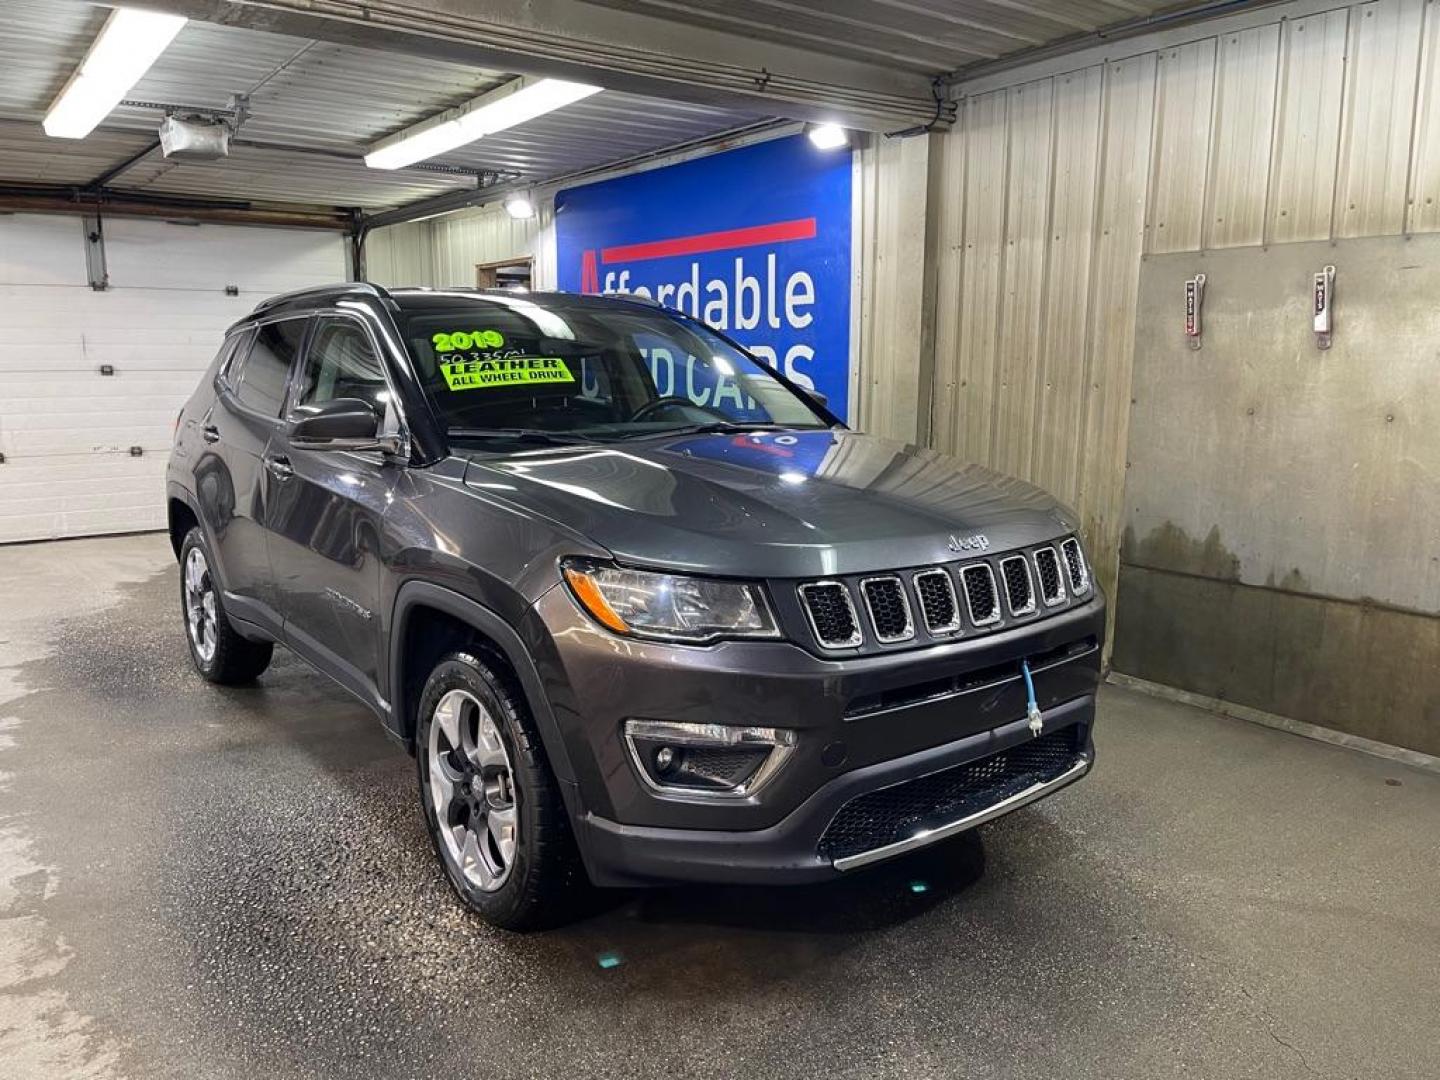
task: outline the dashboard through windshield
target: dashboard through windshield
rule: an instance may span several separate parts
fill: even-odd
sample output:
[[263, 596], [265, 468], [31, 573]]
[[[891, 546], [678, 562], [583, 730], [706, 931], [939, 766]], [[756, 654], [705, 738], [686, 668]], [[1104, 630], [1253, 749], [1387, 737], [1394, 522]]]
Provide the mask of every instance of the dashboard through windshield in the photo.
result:
[[766, 367], [698, 324], [638, 308], [538, 303], [522, 296], [479, 295], [434, 311], [413, 308], [401, 314], [401, 330], [420, 377], [451, 440], [489, 441], [524, 440], [561, 442], [632, 438], [692, 430], [827, 428], [831, 421]]

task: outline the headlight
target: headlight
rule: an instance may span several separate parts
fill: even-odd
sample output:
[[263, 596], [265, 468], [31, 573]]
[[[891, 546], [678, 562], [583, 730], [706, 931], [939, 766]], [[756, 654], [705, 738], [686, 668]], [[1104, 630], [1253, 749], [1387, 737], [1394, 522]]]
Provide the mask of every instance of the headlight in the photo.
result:
[[620, 634], [692, 642], [706, 641], [721, 637], [778, 637], [778, 629], [760, 586], [753, 584], [635, 570], [569, 559], [562, 566], [564, 576], [579, 604], [602, 625]]

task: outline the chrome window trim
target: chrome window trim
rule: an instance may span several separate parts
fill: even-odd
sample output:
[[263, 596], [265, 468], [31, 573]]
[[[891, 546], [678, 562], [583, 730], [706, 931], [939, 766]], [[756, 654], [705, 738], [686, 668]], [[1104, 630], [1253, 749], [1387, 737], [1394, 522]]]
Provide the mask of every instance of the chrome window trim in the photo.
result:
[[[821, 579], [800, 584], [797, 588], [801, 607], [809, 624], [813, 637], [820, 647], [829, 650], [842, 650], [860, 647], [863, 642], [863, 634], [859, 617], [849, 590], [843, 581], [835, 579]], [[844, 598], [855, 628], [855, 632], [851, 639], [843, 643], [829, 643], [824, 640], [818, 629], [807, 595], [807, 590], [831, 585], [838, 586]]]
[[[998, 623], [1003, 617], [1000, 594], [997, 587], [993, 569], [988, 562], [977, 562], [962, 566], [959, 571], [961, 588], [965, 598], [965, 605], [972, 624], [977, 627], [989, 626]], [[994, 611], [991, 616], [983, 620], [976, 617], [968, 587], [965, 580], [966, 575], [973, 570], [982, 570], [988, 575], [995, 602]]]
[[[1000, 560], [1001, 579], [1007, 581], [1005, 596], [1006, 605], [1013, 617], [1024, 617], [1035, 613], [1038, 609], [1037, 595], [1033, 576], [1031, 575], [1029, 561], [1023, 553], [1006, 557]], [[1010, 592], [1008, 581], [1005, 576], [1005, 566], [1015, 562], [1019, 562], [1025, 574], [1029, 596], [1029, 605], [1019, 609], [1015, 609]]]
[[[932, 567], [913, 574], [911, 583], [919, 605], [921, 617], [929, 634], [936, 637], [944, 637], [961, 632], [963, 621], [959, 599], [956, 594], [954, 580], [950, 573], [942, 567]], [[945, 582], [952, 602], [953, 616], [951, 622], [932, 627], [929, 622], [919, 584], [921, 579], [939, 575]]]
[[[879, 644], [894, 644], [911, 640], [915, 637], [915, 622], [903, 581], [896, 574], [884, 574], [863, 578], [859, 583], [860, 594], [870, 620], [871, 627]], [[905, 617], [905, 628], [899, 636], [882, 636], [877, 625], [873, 606], [867, 589], [868, 585], [879, 582], [893, 582], [898, 588], [902, 607]]]
[[[1077, 597], [1089, 591], [1091, 586], [1091, 580], [1087, 562], [1081, 545], [1077, 537], [1071, 536], [1061, 543], [1062, 560], [1064, 560], [1067, 578], [1072, 594]], [[1076, 561], [1080, 574], [1080, 582], [1077, 586], [1071, 577], [1068, 559], [1064, 559], [1065, 552], [1072, 544], [1076, 554]]]
[[[1067, 598], [1067, 581], [1068, 573], [1065, 568], [1063, 558], [1053, 545], [1043, 545], [1032, 552], [1032, 558], [1035, 563], [1036, 581], [1040, 584], [1039, 593], [1040, 598], [1046, 607], [1055, 607], [1064, 604]], [[1039, 571], [1038, 559], [1040, 552], [1048, 551], [1056, 559], [1056, 578], [1059, 589], [1058, 595], [1053, 600], [1044, 595], [1043, 582], [1043, 574]]]

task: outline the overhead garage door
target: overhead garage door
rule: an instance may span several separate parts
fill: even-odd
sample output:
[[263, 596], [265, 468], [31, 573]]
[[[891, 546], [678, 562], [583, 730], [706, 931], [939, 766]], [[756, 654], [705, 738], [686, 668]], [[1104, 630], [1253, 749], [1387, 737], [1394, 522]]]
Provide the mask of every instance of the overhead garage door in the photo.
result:
[[168, 223], [144, 220], [107, 220], [103, 226], [110, 288], [100, 293], [89, 288], [81, 218], [15, 215], [0, 221], [0, 385], [0, 542], [160, 528], [164, 523], [163, 477], [174, 417], [217, 349], [223, 329], [268, 294], [345, 278], [344, 239], [332, 232]]

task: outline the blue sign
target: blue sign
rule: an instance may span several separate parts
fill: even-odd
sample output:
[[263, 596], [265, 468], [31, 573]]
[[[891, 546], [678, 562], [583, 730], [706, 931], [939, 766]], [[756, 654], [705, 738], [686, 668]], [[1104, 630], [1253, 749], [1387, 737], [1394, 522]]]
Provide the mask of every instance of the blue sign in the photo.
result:
[[[688, 313], [722, 331], [796, 383], [826, 395], [832, 413], [848, 416], [851, 297], [851, 154], [819, 151], [801, 134], [560, 192], [555, 197], [559, 288], [570, 291], [641, 294]], [[670, 370], [666, 381], [678, 392], [705, 395], [709, 390]]]

